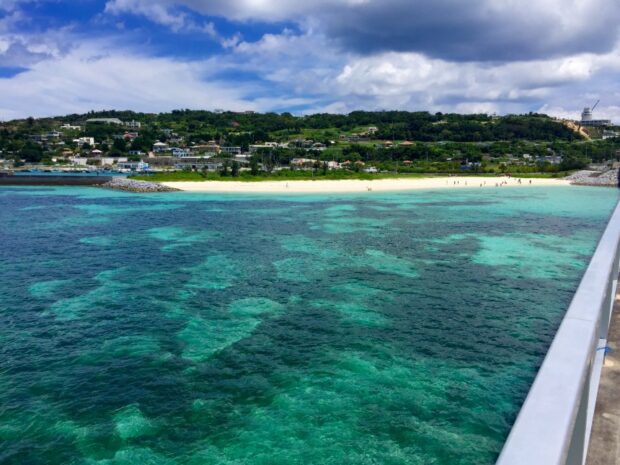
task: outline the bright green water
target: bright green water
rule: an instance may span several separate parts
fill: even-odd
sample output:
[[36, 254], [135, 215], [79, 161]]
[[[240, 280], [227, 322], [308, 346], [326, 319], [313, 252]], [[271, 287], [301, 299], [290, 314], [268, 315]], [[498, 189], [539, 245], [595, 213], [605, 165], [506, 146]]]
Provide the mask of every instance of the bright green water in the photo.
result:
[[280, 197], [179, 194], [137, 195], [82, 188], [3, 188], [0, 197], [0, 464], [170, 465], [251, 464], [492, 464], [496, 457], [618, 197], [617, 190], [598, 188], [517, 188], [352, 195]]

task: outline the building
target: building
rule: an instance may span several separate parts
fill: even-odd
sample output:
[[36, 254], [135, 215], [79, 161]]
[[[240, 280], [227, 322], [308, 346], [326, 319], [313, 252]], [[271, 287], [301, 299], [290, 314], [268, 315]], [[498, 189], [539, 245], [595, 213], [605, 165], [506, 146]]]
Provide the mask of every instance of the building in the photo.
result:
[[63, 134], [57, 131], [49, 131], [47, 135], [48, 139], [49, 139], [59, 140], [62, 135]]
[[141, 171], [148, 171], [150, 168], [149, 164], [141, 161], [137, 162], [125, 161], [119, 161], [116, 166], [118, 170]]
[[186, 158], [191, 156], [192, 154], [191, 150], [186, 148], [173, 148], [172, 150], [172, 154], [174, 157], [181, 158]]
[[47, 142], [48, 139], [46, 135], [36, 134], [38, 135], [30, 135], [29, 138], [31, 140], [34, 142], [41, 143]]
[[200, 170], [217, 171], [223, 166], [224, 160], [217, 158], [193, 157], [188, 157], [186, 158], [176, 159], [174, 162], [174, 168], [182, 170]]
[[192, 146], [191, 148], [194, 153], [200, 153], [213, 154], [218, 155], [221, 151], [221, 147], [214, 141], [209, 141], [205, 144], [200, 144]]
[[221, 152], [228, 154], [234, 155], [238, 155], [242, 153], [242, 151], [241, 147], [229, 146], [222, 146], [221, 148]]
[[160, 153], [165, 152], [169, 150], [169, 148], [168, 144], [158, 141], [154, 143], [153, 148], [153, 152], [158, 153]]
[[137, 121], [133, 120], [132, 121], [126, 122], [124, 124], [125, 127], [132, 129], [140, 129], [141, 127], [141, 123]]
[[88, 124], [108, 124], [123, 125], [123, 123], [120, 119], [116, 118], [92, 118], [86, 120], [87, 125]]
[[254, 153], [262, 149], [268, 150], [269, 149], [277, 148], [278, 147], [278, 143], [274, 142], [267, 142], [263, 144], [259, 144], [251, 145], [249, 147], [249, 151], [250, 153]]
[[116, 158], [112, 157], [73, 157], [71, 160], [75, 166], [106, 166], [111, 167], [119, 163], [124, 163], [129, 160], [125, 157], [120, 157]]
[[84, 146], [82, 145], [87, 144], [91, 147], [95, 145], [95, 141], [94, 137], [79, 137], [81, 138], [74, 139], [73, 142], [77, 144], [79, 146]]
[[149, 163], [151, 167], [161, 168], [165, 169], [174, 167], [175, 163], [179, 160], [170, 156], [159, 156], [157, 157], [149, 157]]
[[312, 168], [317, 162], [318, 161], [314, 159], [302, 158], [293, 158], [290, 162], [290, 166], [292, 167], [303, 168]]
[[67, 123], [61, 126], [60, 127], [61, 130], [70, 130], [81, 131], [82, 129], [82, 127], [78, 125], [72, 125]]
[[592, 119], [592, 111], [590, 107], [585, 107], [581, 115], [581, 119], [580, 124], [583, 126], [607, 126], [611, 125], [611, 120], [596, 120]]

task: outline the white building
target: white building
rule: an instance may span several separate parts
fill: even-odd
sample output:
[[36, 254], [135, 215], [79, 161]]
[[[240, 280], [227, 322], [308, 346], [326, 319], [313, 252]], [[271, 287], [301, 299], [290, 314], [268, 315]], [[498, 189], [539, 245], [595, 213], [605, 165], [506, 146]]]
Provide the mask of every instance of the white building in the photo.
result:
[[153, 148], [153, 152], [158, 153], [160, 153], [165, 152], [169, 150], [169, 148], [168, 144], [158, 141], [154, 143]]
[[81, 145], [87, 144], [91, 146], [91, 147], [95, 145], [95, 141], [94, 137], [81, 137], [72, 141], [75, 143], [79, 145], [77, 146], [83, 146]]
[[141, 127], [141, 123], [137, 121], [133, 120], [131, 121], [125, 122], [124, 125], [125, 126], [131, 129], [140, 129]]
[[123, 161], [124, 162], [119, 161], [116, 166], [118, 170], [129, 171], [148, 171], [150, 168], [149, 164], [141, 161], [137, 162]]
[[123, 123], [120, 119], [116, 118], [92, 118], [86, 120], [86, 123], [96, 123], [111, 124], [122, 125]]
[[78, 125], [65, 124], [59, 127], [62, 130], [72, 130], [81, 131], [82, 129], [82, 127]]
[[592, 119], [592, 111], [590, 107], [585, 107], [581, 115], [581, 119], [580, 124], [583, 126], [607, 126], [611, 125], [611, 120], [596, 120]]

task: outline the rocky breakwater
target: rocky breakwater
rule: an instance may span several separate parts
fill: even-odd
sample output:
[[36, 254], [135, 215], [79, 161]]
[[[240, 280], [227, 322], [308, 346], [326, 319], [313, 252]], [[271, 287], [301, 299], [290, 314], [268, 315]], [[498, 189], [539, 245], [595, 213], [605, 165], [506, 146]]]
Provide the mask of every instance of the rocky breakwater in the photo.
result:
[[153, 182], [128, 179], [123, 177], [114, 177], [112, 180], [101, 185], [101, 187], [132, 192], [146, 193], [159, 192], [168, 192], [177, 191], [179, 190]]
[[604, 172], [584, 170], [576, 172], [565, 178], [575, 185], [600, 186], [619, 187], [619, 176], [618, 169], [612, 169]]

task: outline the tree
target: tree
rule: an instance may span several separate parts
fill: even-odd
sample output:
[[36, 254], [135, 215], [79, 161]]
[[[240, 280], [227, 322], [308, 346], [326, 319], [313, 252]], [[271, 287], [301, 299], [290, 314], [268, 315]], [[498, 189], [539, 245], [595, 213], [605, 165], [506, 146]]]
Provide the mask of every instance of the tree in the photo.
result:
[[220, 171], [220, 175], [224, 177], [228, 176], [229, 174], [229, 161], [227, 160], [225, 160]]
[[257, 156], [252, 156], [250, 160], [250, 165], [251, 173], [254, 177], [255, 176], [259, 174], [259, 170], [258, 161], [256, 157]]
[[125, 152], [126, 150], [126, 144], [125, 140], [121, 138], [119, 140], [118, 138], [114, 140], [113, 145], [113, 149], [114, 149], [120, 152]]
[[32, 163], [36, 163], [41, 162], [43, 157], [43, 153], [42, 149], [39, 145], [28, 142], [22, 149], [19, 153], [19, 158], [23, 159], [27, 162]]
[[231, 173], [232, 177], [237, 177], [239, 174], [239, 163], [235, 160], [233, 160], [231, 167]]

